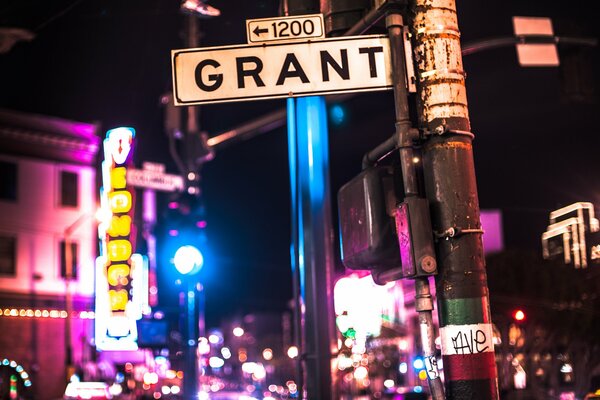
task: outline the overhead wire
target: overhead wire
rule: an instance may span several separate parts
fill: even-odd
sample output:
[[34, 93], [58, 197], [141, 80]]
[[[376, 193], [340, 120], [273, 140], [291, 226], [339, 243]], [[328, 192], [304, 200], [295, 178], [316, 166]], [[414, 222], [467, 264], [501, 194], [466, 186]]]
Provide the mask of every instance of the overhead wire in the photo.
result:
[[70, 4], [57, 13], [52, 16], [45, 21], [40, 24], [32, 31], [37, 32], [38, 32], [45, 28], [50, 24], [67, 13], [72, 9], [85, 0], [75, 0]]

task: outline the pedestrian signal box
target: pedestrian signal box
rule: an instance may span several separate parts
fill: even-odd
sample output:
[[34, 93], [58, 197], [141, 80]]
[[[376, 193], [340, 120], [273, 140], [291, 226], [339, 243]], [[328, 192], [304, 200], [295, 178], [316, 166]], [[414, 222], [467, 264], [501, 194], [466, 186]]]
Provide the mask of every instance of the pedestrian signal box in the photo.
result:
[[393, 209], [395, 205], [395, 198], [392, 168], [379, 166], [364, 170], [339, 190], [338, 199], [342, 262], [348, 268], [358, 270], [385, 269], [394, 268], [400, 264], [400, 252], [394, 226]]
[[380, 284], [399, 279], [431, 275], [436, 273], [437, 269], [433, 244], [433, 237], [427, 200], [415, 197], [405, 198], [403, 202], [398, 201], [402, 198], [402, 184], [396, 181], [402, 175], [391, 166], [376, 166], [364, 170], [339, 190], [338, 199], [342, 262], [347, 268], [357, 270], [371, 270], [375, 282]]

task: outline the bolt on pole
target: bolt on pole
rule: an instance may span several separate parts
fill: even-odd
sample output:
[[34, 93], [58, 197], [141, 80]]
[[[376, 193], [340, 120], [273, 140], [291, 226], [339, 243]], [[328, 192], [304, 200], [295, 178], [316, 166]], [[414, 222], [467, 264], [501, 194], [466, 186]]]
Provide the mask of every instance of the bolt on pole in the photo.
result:
[[[441, 346], [447, 399], [499, 399], [497, 375], [492, 337], [493, 333], [489, 305], [489, 297], [482, 242], [479, 205], [476, 185], [470, 127], [455, 0], [411, 0], [413, 46], [418, 79], [417, 85], [420, 126], [427, 138], [423, 150], [423, 166], [426, 195], [430, 203], [433, 228], [439, 238], [436, 247], [439, 273], [436, 277], [436, 290], [439, 313]], [[443, 235], [452, 228], [455, 235]]]

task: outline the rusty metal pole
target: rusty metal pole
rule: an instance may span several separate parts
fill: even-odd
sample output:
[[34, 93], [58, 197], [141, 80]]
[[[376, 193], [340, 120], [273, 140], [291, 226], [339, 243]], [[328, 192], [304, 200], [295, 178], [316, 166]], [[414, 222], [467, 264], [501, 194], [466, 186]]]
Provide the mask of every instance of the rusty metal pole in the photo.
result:
[[437, 298], [439, 313], [441, 346], [447, 399], [498, 399], [498, 389], [489, 304], [489, 298], [481, 233], [480, 215], [473, 160], [472, 141], [468, 111], [455, 0], [411, 0], [412, 30], [417, 77], [420, 127], [428, 138], [423, 147], [423, 165], [426, 194], [431, 206], [433, 228], [439, 238], [436, 245], [439, 273], [436, 277]]
[[[413, 141], [418, 137], [418, 131], [412, 127], [409, 112], [407, 77], [405, 61], [404, 32], [404, 20], [400, 12], [391, 12], [386, 17], [386, 25], [390, 42], [392, 65], [392, 75], [395, 105], [396, 123], [396, 145], [399, 149], [405, 197], [420, 197], [417, 173], [414, 161]], [[433, 308], [433, 302], [427, 276], [415, 279], [416, 296], [415, 303], [419, 318], [420, 335], [422, 351], [427, 367], [428, 382], [432, 400], [444, 400], [444, 394], [442, 382], [438, 372], [436, 355], [434, 330], [432, 314]]]

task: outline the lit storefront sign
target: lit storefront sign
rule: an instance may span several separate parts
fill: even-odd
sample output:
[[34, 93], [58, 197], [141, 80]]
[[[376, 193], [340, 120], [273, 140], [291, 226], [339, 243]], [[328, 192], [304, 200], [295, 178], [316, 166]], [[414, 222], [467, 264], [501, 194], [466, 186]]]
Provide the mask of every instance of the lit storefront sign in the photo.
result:
[[127, 187], [125, 176], [132, 159], [135, 131], [131, 128], [117, 128], [108, 131], [103, 144], [105, 158], [102, 165], [103, 188], [101, 190], [101, 207], [110, 211], [110, 221], [105, 221], [99, 225], [99, 236], [101, 240], [101, 254], [96, 261], [96, 317], [95, 338], [97, 350], [137, 350], [137, 335], [136, 320], [140, 319], [147, 306], [147, 260], [139, 254], [134, 254], [135, 246], [135, 227], [132, 223], [134, 212], [135, 193]]
[[336, 315], [336, 323], [342, 334], [352, 329], [356, 336], [364, 339], [368, 336], [376, 337], [380, 335], [381, 327], [385, 325], [404, 323], [403, 308], [403, 302], [404, 294], [401, 286], [391, 282], [382, 286], [375, 284], [371, 275], [360, 277], [356, 274], [352, 274], [339, 279], [334, 286], [334, 307]]

